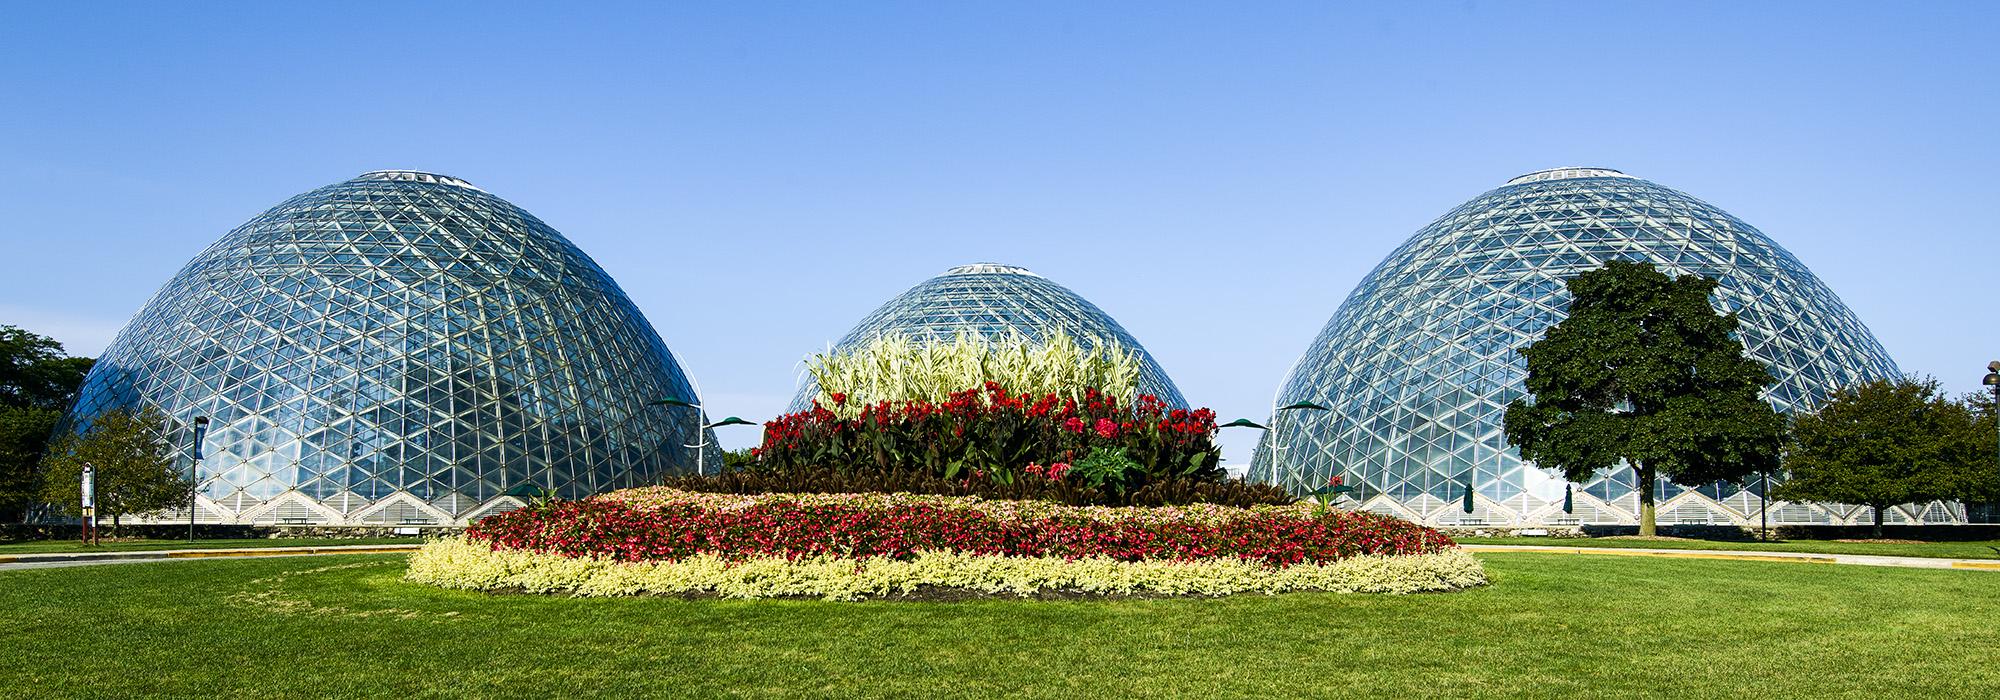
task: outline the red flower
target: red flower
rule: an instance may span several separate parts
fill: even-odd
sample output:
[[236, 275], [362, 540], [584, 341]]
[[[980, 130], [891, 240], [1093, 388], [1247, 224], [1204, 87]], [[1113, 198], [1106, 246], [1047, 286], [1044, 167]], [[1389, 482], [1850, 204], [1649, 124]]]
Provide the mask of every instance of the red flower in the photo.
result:
[[1085, 429], [1085, 425], [1082, 420], [1075, 417], [1069, 417], [1063, 424], [1063, 429], [1071, 433], [1082, 433]]
[[1101, 418], [1096, 421], [1095, 428], [1095, 432], [1100, 438], [1107, 439], [1111, 439], [1116, 437], [1119, 431], [1119, 424], [1110, 420]]
[[844, 405], [847, 399], [847, 394], [840, 392], [836, 392], [831, 395], [831, 397], [835, 405]]

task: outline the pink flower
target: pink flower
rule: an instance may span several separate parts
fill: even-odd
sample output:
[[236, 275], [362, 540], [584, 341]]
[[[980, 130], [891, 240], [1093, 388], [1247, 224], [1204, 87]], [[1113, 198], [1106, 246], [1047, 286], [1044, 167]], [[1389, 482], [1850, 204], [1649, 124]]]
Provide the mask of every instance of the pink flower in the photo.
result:
[[1117, 423], [1107, 419], [1100, 418], [1096, 421], [1095, 428], [1095, 432], [1100, 438], [1109, 439], [1115, 438], [1118, 433], [1119, 427]]
[[1059, 462], [1051, 465], [1047, 468], [1047, 478], [1054, 480], [1060, 480], [1066, 472], [1071, 469], [1071, 465], [1065, 462]]
[[1082, 420], [1075, 417], [1071, 417], [1066, 420], [1063, 425], [1064, 430], [1071, 433], [1082, 433], [1085, 429], [1085, 425]]
[[1328, 486], [1335, 488], [1342, 486], [1344, 482], [1344, 478], [1338, 474], [1333, 476], [1328, 479]]

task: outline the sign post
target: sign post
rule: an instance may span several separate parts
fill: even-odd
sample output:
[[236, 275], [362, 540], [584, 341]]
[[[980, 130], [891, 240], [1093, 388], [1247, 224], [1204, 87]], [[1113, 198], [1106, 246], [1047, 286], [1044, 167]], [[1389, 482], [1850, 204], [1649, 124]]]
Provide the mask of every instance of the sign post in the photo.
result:
[[192, 459], [189, 471], [190, 491], [189, 496], [189, 544], [195, 543], [196, 514], [198, 505], [196, 500], [200, 490], [200, 463], [203, 458], [202, 451], [202, 444], [209, 422], [207, 416], [193, 418], [194, 428], [191, 453]]
[[82, 514], [81, 533], [82, 542], [87, 545], [92, 544], [96, 539], [96, 526], [94, 468], [92, 464], [86, 462], [81, 471], [80, 501]]

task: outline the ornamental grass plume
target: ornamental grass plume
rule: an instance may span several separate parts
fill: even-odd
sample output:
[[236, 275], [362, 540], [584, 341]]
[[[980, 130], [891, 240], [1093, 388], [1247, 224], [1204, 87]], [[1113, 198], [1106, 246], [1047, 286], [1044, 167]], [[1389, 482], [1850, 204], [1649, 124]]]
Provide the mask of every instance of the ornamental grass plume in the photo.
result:
[[1141, 363], [1137, 353], [1110, 339], [1090, 338], [1085, 343], [1057, 329], [1039, 341], [1015, 331], [995, 340], [963, 331], [951, 340], [916, 339], [897, 333], [880, 335], [851, 350], [815, 354], [806, 360], [806, 370], [818, 387], [817, 401], [844, 417], [853, 417], [873, 404], [918, 401], [941, 403], [957, 392], [997, 383], [1034, 395], [1050, 394], [1080, 402], [1089, 388], [1129, 403], [1137, 393]]

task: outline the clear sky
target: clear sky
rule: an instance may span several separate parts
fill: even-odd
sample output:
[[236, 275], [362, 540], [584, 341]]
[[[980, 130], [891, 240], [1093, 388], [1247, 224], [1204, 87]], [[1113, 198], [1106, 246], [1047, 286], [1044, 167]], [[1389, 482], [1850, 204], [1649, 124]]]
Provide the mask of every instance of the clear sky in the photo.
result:
[[[1288, 368], [1360, 278], [1399, 242], [1448, 209], [1523, 172], [1568, 164], [1616, 168], [1704, 198], [1771, 234], [1842, 295], [1907, 371], [1937, 376], [1953, 392], [1971, 391], [1999, 351], [1995, 163], [2000, 160], [2000, 3], [1302, 3], [757, 3], [509, 6], [499, 3], [12, 3], [0, 15], [0, 321], [56, 336], [78, 354], [96, 354], [160, 284], [216, 237], [291, 195], [375, 169], [415, 168], [458, 176], [524, 207], [566, 234], [617, 278], [706, 391], [712, 414], [766, 419], [793, 394], [799, 363], [887, 298], [953, 265], [983, 260], [1027, 266], [1102, 306], [1150, 349], [1193, 403], [1260, 420]], [[1254, 435], [1229, 434], [1226, 459], [1245, 461]], [[748, 428], [723, 436], [730, 447], [756, 440]]]

